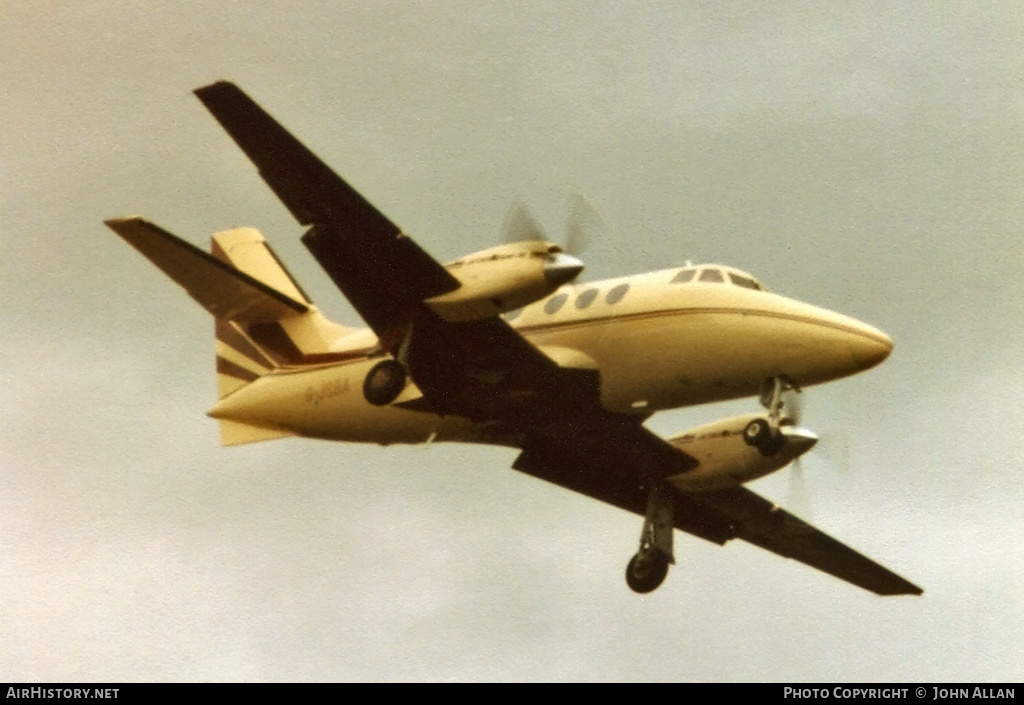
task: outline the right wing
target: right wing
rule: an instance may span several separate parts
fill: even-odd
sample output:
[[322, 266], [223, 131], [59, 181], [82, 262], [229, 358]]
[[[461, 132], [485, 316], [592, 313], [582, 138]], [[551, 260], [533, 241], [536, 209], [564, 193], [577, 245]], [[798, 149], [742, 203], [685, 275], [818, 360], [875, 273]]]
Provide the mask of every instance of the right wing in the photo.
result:
[[396, 345], [401, 328], [406, 326], [424, 299], [450, 292], [461, 286], [458, 280], [278, 123], [234, 84], [219, 82], [194, 91], [201, 101], [256, 166], [261, 176], [301, 224], [313, 226], [302, 240], [360, 314], [389, 349]]

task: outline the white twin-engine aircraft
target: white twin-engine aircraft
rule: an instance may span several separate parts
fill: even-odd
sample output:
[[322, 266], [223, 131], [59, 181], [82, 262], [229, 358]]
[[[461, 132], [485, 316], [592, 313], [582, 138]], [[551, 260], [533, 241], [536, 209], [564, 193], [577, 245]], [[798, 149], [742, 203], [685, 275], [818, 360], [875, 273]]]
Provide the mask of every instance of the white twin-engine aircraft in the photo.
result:
[[[638, 593], [657, 589], [673, 561], [673, 528], [721, 544], [737, 537], [881, 595], [920, 594], [923, 590], [742, 486], [785, 466], [812, 447], [818, 438], [796, 424], [784, 399], [795, 390], [867, 370], [889, 356], [893, 342], [882, 332], [857, 320], [766, 291], [752, 276], [726, 266], [697, 265], [584, 284], [571, 284], [584, 267], [579, 260], [540, 237], [494, 247], [442, 266], [233, 84], [222, 81], [196, 90], [198, 97], [256, 166], [261, 176], [307, 231], [301, 240], [370, 327], [351, 330], [326, 320], [254, 228], [240, 228], [214, 234], [210, 254], [137, 217], [107, 220], [107, 224], [178, 283], [216, 318], [219, 400], [208, 413], [219, 421], [222, 443], [229, 445], [293, 436], [379, 444], [454, 441], [504, 445], [520, 450], [513, 468], [643, 516], [639, 547], [625, 571], [628, 585]], [[642, 425], [655, 411], [760, 394], [765, 411], [719, 420], [665, 440]]]

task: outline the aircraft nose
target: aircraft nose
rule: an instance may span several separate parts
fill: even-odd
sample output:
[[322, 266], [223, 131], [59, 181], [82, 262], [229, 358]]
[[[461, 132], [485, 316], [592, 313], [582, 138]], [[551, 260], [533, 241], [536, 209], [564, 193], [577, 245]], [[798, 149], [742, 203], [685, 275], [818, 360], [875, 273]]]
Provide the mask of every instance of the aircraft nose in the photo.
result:
[[544, 266], [544, 276], [548, 283], [557, 287], [570, 281], [580, 274], [584, 268], [584, 263], [577, 258], [565, 253], [557, 253], [550, 256]]
[[893, 350], [893, 341], [888, 335], [874, 327], [862, 323], [857, 327], [855, 336], [851, 344], [851, 351], [855, 360], [863, 370], [876, 366], [887, 358]]

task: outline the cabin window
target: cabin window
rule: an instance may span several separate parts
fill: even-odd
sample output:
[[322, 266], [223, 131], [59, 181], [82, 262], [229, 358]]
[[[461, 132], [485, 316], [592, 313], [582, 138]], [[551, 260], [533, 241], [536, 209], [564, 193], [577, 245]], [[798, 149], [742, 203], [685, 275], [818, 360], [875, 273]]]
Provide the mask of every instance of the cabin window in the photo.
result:
[[704, 269], [701, 273], [699, 279], [702, 282], [711, 282], [720, 283], [725, 282], [721, 271], [717, 269]]
[[545, 312], [549, 314], [554, 314], [563, 306], [568, 299], [568, 294], [563, 293], [555, 296], [548, 300], [544, 307]]
[[729, 274], [730, 281], [735, 285], [755, 290], [760, 290], [761, 286], [754, 280], [748, 277], [731, 272]]
[[515, 319], [523, 312], [523, 308], [519, 308], [505, 313], [503, 317], [505, 321], [509, 322]]
[[576, 308], [583, 309], [589, 306], [596, 298], [599, 292], [600, 291], [594, 287], [583, 292], [577, 299], [575, 303]]
[[629, 289], [629, 284], [624, 283], [612, 288], [605, 297], [605, 301], [609, 304], [613, 304], [617, 303], [623, 299]]
[[673, 278], [671, 283], [684, 283], [691, 282], [694, 278], [696, 271], [695, 269], [683, 269]]

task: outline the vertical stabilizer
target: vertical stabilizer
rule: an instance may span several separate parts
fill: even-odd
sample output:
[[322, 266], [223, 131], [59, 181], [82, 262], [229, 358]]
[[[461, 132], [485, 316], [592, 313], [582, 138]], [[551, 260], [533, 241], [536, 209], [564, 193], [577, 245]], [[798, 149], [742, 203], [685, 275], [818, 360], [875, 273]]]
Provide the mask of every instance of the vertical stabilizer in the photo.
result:
[[242, 333], [258, 347], [272, 366], [302, 364], [314, 356], [329, 353], [333, 342], [351, 330], [331, 322], [311, 302], [309, 297], [279, 259], [262, 234], [252, 227], [241, 227], [217, 233], [211, 238], [211, 254], [280, 293], [305, 305], [306, 310], [295, 315], [283, 316], [271, 321], [259, 322], [236, 328], [236, 332]]
[[229, 263], [239, 270], [249, 275], [290, 298], [308, 305], [311, 301], [275, 254], [267, 241], [259, 231], [250, 227], [241, 227], [217, 233], [212, 237], [211, 254], [221, 260]]
[[[210, 253], [137, 216], [107, 220], [107, 225], [163, 271], [215, 318], [215, 326], [218, 397], [223, 398], [279, 367], [320, 361], [332, 352], [332, 344], [351, 330], [326, 319], [280, 262], [259, 232], [252, 228], [239, 228], [215, 234]], [[221, 439], [225, 446], [293, 435], [287, 430], [241, 424], [221, 420]]]

